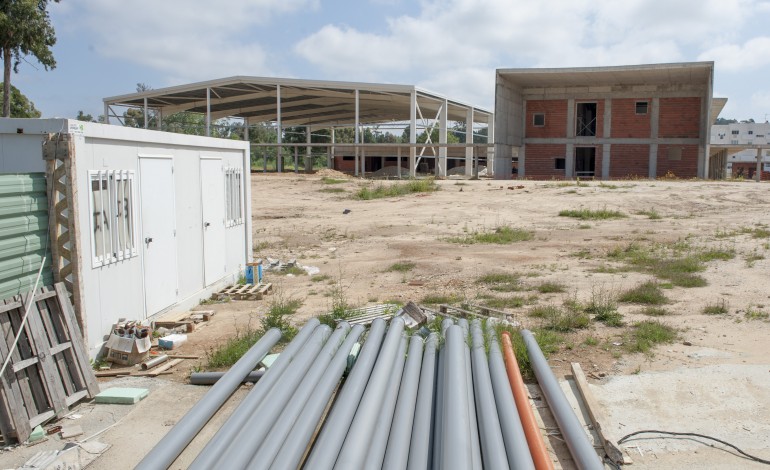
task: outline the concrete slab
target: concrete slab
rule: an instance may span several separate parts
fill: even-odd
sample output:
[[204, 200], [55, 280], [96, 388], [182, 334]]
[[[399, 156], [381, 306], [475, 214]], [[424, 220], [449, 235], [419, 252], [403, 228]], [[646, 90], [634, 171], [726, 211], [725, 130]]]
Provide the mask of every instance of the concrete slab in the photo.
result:
[[149, 389], [139, 388], [110, 388], [99, 393], [94, 399], [95, 403], [104, 404], [135, 404], [147, 397], [149, 393]]

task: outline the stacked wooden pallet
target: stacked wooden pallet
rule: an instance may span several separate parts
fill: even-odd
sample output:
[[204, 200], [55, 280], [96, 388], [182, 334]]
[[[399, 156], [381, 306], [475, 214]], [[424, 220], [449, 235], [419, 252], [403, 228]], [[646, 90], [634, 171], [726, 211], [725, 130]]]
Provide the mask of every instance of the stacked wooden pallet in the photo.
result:
[[[68, 411], [69, 407], [84, 398], [93, 398], [99, 390], [68, 294], [63, 283], [58, 283], [53, 288], [47, 287], [3, 301], [0, 305], [0, 361], [4, 362], [11, 355], [8, 364], [0, 378], [0, 430], [6, 442], [13, 437], [23, 443], [35, 427]], [[19, 340], [15, 348], [13, 343], [20, 330]], [[28, 308], [29, 312], [26, 322], [22, 321]]]
[[212, 296], [215, 300], [223, 300], [226, 298], [233, 300], [260, 300], [273, 289], [271, 283], [266, 284], [258, 284], [254, 285], [248, 284], [231, 286], [216, 293]]

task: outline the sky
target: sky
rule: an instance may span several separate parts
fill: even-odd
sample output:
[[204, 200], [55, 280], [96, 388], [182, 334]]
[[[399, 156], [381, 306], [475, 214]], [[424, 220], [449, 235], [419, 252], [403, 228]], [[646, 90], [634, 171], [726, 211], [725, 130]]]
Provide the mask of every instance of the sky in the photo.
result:
[[721, 116], [763, 122], [770, 117], [770, 0], [334, 0], [238, 0], [227, 2], [204, 0], [64, 0], [49, 6], [58, 41], [53, 50], [58, 66], [48, 73], [32, 58], [28, 58], [12, 81], [46, 117], [74, 117], [80, 109], [95, 117], [103, 112], [102, 98], [134, 92], [138, 82], [156, 88], [239, 75], [406, 84], [413, 84], [448, 97], [494, 110], [494, 72], [496, 68], [601, 66], [694, 61], [715, 61], [714, 96], [730, 98]]

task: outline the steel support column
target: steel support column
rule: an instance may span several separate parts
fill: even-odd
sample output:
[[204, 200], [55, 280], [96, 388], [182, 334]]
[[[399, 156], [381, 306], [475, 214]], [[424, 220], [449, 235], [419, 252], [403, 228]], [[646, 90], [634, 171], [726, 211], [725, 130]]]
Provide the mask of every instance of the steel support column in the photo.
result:
[[[410, 100], [410, 137], [409, 144], [416, 144], [416, 124], [417, 102], [417, 97], [416, 90], [413, 89], [411, 93]], [[416, 146], [410, 146], [409, 167], [409, 176], [412, 178], [416, 177]]]
[[276, 171], [280, 174], [283, 170], [282, 146], [281, 146], [283, 137], [281, 101], [281, 86], [276, 84], [276, 111], [277, 140], [276, 157]]
[[210, 91], [210, 87], [206, 87], [206, 109], [205, 124], [205, 128], [206, 136], [210, 136], [211, 116], [211, 106]]
[[354, 142], [355, 146], [355, 166], [354, 173], [357, 177], [359, 173], [359, 146], [360, 141], [359, 136], [359, 129], [360, 107], [359, 109], [360, 101], [359, 103], [360, 94], [358, 89], [356, 89], [354, 95], [354, 108], [355, 112], [354, 123], [354, 134], [355, 138]]
[[[448, 110], [448, 101], [445, 99], [441, 105], [441, 109], [439, 115], [439, 144], [447, 144]], [[436, 167], [436, 175], [442, 178], [447, 176], [447, 147], [441, 146], [439, 149]]]
[[[474, 114], [474, 110], [471, 106], [467, 111], [466, 116], [466, 134], [465, 141], [466, 145], [474, 143], [473, 130]], [[471, 146], [466, 146], [465, 151], [465, 176], [473, 176], [474, 172], [474, 148]]]

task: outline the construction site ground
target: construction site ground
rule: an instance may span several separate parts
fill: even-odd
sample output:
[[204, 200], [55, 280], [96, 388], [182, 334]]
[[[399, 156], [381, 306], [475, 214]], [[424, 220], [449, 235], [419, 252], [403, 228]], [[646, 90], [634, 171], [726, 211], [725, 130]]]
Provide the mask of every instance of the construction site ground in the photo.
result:
[[[645, 429], [706, 434], [727, 441], [750, 453], [770, 460], [770, 341], [768, 273], [770, 250], [770, 194], [767, 184], [745, 182], [667, 181], [557, 182], [474, 180], [437, 180], [440, 191], [373, 200], [358, 200], [353, 195], [364, 185], [390, 184], [352, 178], [327, 169], [315, 174], [252, 174], [252, 214], [255, 258], [289, 260], [320, 269], [315, 276], [265, 271], [265, 281], [273, 284], [273, 292], [262, 300], [207, 303], [195, 309], [217, 311], [210, 321], [201, 324], [176, 353], [201, 356], [174, 367], [172, 374], [154, 378], [100, 379], [103, 386], [144, 386], [152, 389], [149, 397], [139, 404], [110, 411], [91, 426], [93, 432], [119, 422], [98, 438], [114, 446], [92, 464], [92, 468], [131, 468], [207, 390], [185, 384], [190, 371], [206, 369], [206, 354], [239, 332], [260, 327], [260, 320], [276, 298], [299, 299], [302, 304], [292, 321], [299, 326], [305, 319], [330, 311], [334, 294], [353, 306], [413, 300], [420, 303], [429, 296], [447, 296], [460, 303], [483, 304], [488, 298], [520, 296], [527, 300], [522, 307], [503, 309], [527, 328], [541, 324], [526, 314], [534, 306], [561, 305], [566, 301], [587, 302], [595, 294], [615, 295], [653, 278], [651, 274], [628, 269], [607, 254], [632, 243], [643, 245], [685, 243], [693, 250], [716, 248], [735, 252], [734, 258], [709, 261], [701, 274], [708, 283], [705, 287], [665, 289], [667, 315], [653, 318], [679, 330], [675, 342], [658, 346], [647, 354], [626, 352], [623, 345], [634, 322], [650, 319], [637, 304], [617, 303], [626, 325], [612, 328], [595, 321], [587, 328], [568, 333], [548, 361], [566, 391], [574, 390], [569, 363], [580, 362], [608, 422], [602, 424], [618, 437]], [[763, 468], [721, 446], [712, 447], [690, 438], [660, 440], [643, 436], [624, 445], [637, 468]], [[457, 243], [450, 238], [491, 231], [502, 226], [533, 231], [534, 239], [510, 244]], [[536, 386], [529, 387], [560, 465], [565, 469], [573, 466]], [[241, 389], [176, 464], [183, 469], [245, 393]], [[489, 273], [518, 274], [522, 289], [512, 293], [496, 292], [477, 280]], [[604, 220], [581, 220], [559, 216], [560, 211], [573, 209], [618, 210], [628, 217]], [[56, 444], [52, 438], [47, 443], [0, 454], [3, 468], [21, 464], [39, 448]], [[546, 281], [562, 284], [564, 293], [539, 293], [537, 287]], [[725, 305], [728, 313], [707, 316], [702, 310], [708, 305]], [[392, 270], [394, 263], [414, 263], [412, 269]], [[83, 404], [86, 413], [97, 404]]]

